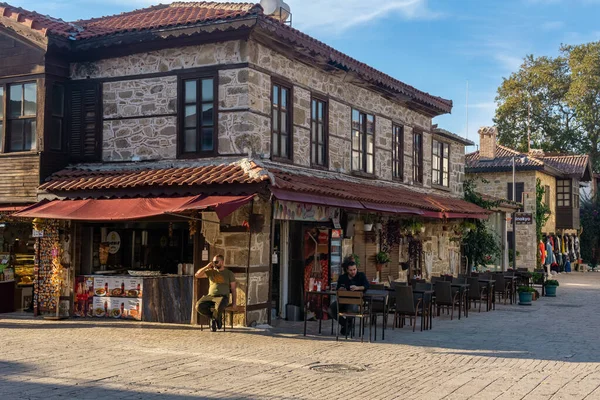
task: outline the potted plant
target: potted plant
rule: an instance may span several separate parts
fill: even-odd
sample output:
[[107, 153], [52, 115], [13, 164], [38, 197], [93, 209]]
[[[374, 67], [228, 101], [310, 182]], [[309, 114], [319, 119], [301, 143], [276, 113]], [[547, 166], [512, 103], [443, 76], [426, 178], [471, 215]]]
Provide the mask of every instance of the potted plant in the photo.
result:
[[384, 265], [390, 262], [390, 257], [388, 253], [381, 251], [380, 252], [376, 254], [375, 258], [376, 264], [376, 268], [378, 272], [381, 272]]
[[556, 297], [556, 290], [560, 283], [556, 280], [547, 280], [545, 283], [545, 288], [546, 296], [551, 297]]
[[532, 291], [532, 300], [535, 301], [538, 299], [539, 299], [540, 295], [539, 291], [536, 288], [536, 291], [535, 289], [533, 293]]
[[522, 305], [532, 305], [532, 301], [533, 293], [536, 290], [532, 287], [528, 286], [521, 286], [516, 290], [519, 294], [519, 304]]
[[374, 217], [370, 214], [365, 214], [363, 218], [364, 226], [364, 230], [365, 232], [369, 232], [372, 231], [374, 222]]

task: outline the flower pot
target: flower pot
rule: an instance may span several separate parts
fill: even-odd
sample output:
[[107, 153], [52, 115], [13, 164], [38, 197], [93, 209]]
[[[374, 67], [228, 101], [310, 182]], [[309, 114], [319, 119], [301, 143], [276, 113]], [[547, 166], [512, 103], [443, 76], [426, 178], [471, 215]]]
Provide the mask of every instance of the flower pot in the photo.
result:
[[376, 271], [378, 272], [382, 272], [382, 270], [385, 264], [376, 264]]
[[519, 304], [522, 305], [532, 305], [532, 293], [530, 292], [519, 292]]
[[365, 232], [369, 232], [372, 231], [373, 228], [373, 224], [369, 224], [365, 223], [364, 226], [364, 230]]
[[554, 286], [549, 285], [545, 286], [545, 295], [549, 297], [556, 297], [556, 294], [557, 286]]

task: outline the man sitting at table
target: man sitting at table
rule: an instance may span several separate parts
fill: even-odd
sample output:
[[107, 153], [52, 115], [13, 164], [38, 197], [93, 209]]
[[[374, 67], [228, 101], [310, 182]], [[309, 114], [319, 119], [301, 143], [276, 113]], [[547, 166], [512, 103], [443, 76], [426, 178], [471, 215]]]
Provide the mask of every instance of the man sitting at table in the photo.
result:
[[[364, 273], [358, 272], [356, 264], [354, 261], [347, 262], [345, 267], [346, 273], [339, 276], [337, 284], [337, 290], [361, 291], [363, 292], [369, 289], [369, 283]], [[337, 302], [333, 302], [330, 306], [330, 315], [335, 319], [336, 319], [341, 326], [340, 332], [342, 335], [346, 335], [346, 318], [342, 317], [338, 317], [337, 310]], [[342, 312], [358, 312], [359, 308], [358, 305], [341, 305], [340, 308]], [[353, 318], [348, 318], [348, 326], [353, 325]]]

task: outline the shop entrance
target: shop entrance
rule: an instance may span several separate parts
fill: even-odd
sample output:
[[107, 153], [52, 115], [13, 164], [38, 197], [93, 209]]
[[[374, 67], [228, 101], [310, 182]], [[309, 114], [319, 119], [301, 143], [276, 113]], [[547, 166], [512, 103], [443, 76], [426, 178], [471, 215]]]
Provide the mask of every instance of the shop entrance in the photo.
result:
[[5, 283], [1, 290], [3, 294], [0, 308], [6, 312], [17, 311], [33, 311], [34, 263], [35, 258], [34, 247], [35, 240], [32, 236], [32, 227], [31, 223], [18, 222], [0, 222], [0, 281]]

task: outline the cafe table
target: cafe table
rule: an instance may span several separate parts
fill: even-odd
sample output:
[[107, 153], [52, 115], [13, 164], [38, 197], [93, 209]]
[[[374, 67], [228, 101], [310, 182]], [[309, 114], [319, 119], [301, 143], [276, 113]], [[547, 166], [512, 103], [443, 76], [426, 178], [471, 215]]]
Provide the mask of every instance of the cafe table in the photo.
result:
[[[460, 321], [461, 317], [461, 310], [463, 307], [463, 295], [465, 299], [468, 303], [468, 300], [469, 284], [453, 283], [451, 285], [452, 288], [457, 288], [459, 292], [459, 309], [458, 318]], [[465, 303], [464, 306], [464, 313], [466, 318], [468, 318], [468, 310], [467, 303]]]
[[487, 289], [487, 298], [486, 311], [489, 311], [491, 307], [494, 311], [495, 309], [495, 297], [494, 288], [495, 280], [491, 279], [486, 279], [480, 278], [479, 277], [478, 282], [486, 285]]
[[[304, 295], [304, 336], [306, 336], [307, 330], [307, 321], [308, 307], [311, 298], [318, 298], [317, 304], [318, 310], [315, 315], [319, 322], [319, 334], [321, 334], [322, 322], [324, 314], [323, 309], [323, 301], [325, 296], [335, 296], [337, 292], [333, 291], [306, 291]], [[332, 324], [331, 333], [333, 336], [334, 330], [334, 325], [335, 321], [332, 317]]]

